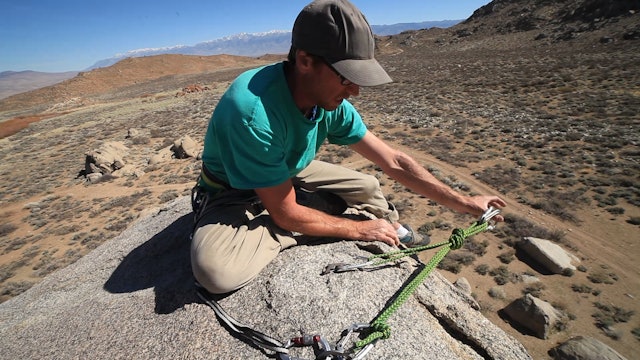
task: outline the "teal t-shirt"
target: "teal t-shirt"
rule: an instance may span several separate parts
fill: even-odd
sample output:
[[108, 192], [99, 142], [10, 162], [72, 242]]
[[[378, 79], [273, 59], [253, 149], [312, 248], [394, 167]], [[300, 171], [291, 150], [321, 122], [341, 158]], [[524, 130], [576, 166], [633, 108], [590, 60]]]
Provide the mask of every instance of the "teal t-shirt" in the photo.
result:
[[207, 169], [219, 178], [237, 189], [251, 189], [275, 186], [295, 176], [313, 160], [317, 151], [327, 138], [330, 143], [345, 145], [356, 143], [364, 137], [366, 129], [361, 117], [352, 105], [346, 99], [334, 111], [326, 111], [319, 108], [314, 121], [307, 119], [295, 105], [284, 75], [283, 63], [278, 63], [247, 71], [240, 75], [231, 85], [220, 100], [214, 111], [207, 130], [202, 158]]

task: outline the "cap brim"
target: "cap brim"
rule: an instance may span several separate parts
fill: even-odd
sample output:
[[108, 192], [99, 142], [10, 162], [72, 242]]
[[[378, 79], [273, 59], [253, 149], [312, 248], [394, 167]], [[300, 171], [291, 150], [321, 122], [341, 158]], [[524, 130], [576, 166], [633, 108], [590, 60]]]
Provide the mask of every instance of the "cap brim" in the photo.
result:
[[331, 64], [343, 77], [360, 86], [376, 86], [392, 82], [392, 80], [376, 59], [366, 59], [362, 60], [352, 59], [345, 59]]

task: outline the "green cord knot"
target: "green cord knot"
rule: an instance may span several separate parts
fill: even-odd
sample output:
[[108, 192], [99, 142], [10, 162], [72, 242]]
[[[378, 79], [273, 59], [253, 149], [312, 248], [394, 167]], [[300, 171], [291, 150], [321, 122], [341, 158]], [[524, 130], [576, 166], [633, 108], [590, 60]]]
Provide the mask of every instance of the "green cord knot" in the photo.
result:
[[355, 343], [355, 348], [360, 349], [369, 344], [379, 339], [388, 339], [391, 335], [391, 327], [384, 322], [380, 321], [375, 321], [371, 324], [370, 329], [371, 331], [367, 337]]
[[372, 327], [373, 330], [381, 335], [380, 338], [385, 339], [389, 338], [391, 335], [391, 328], [388, 324], [381, 322], [375, 322]]
[[456, 250], [456, 249], [460, 249], [463, 245], [466, 237], [467, 236], [464, 230], [459, 228], [457, 228], [452, 231], [452, 234], [449, 239], [450, 248]]

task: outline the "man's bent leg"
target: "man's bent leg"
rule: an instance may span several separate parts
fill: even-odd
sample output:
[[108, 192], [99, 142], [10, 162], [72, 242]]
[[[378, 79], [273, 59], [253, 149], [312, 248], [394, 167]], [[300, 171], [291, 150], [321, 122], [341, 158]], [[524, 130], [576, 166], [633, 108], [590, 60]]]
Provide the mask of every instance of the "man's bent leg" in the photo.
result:
[[360, 210], [364, 210], [372, 214], [378, 218], [385, 218], [392, 222], [398, 222], [399, 216], [394, 206], [387, 201], [382, 192], [379, 181], [373, 176], [361, 173], [344, 167], [320, 161], [312, 161], [310, 165], [299, 173], [297, 177], [293, 179], [295, 184], [310, 191], [324, 190], [340, 196], [351, 207]]
[[210, 292], [220, 294], [236, 290], [244, 286], [258, 275], [264, 267], [276, 257], [281, 250], [297, 244], [289, 232], [283, 230], [274, 224], [266, 211], [256, 215], [247, 210], [247, 205], [239, 205], [223, 206], [210, 206], [200, 220], [193, 236], [191, 248], [191, 258], [193, 274], [197, 281]]

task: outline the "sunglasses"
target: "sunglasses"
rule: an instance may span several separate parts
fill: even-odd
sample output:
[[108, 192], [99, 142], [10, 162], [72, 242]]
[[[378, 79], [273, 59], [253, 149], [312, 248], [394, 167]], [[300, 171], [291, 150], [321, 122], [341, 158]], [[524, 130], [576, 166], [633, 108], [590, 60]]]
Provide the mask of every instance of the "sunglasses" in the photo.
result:
[[354, 83], [346, 78], [335, 69], [326, 59], [322, 58], [322, 60], [334, 73], [340, 77], [341, 81], [341, 85], [346, 86], [348, 86], [354, 84]]

